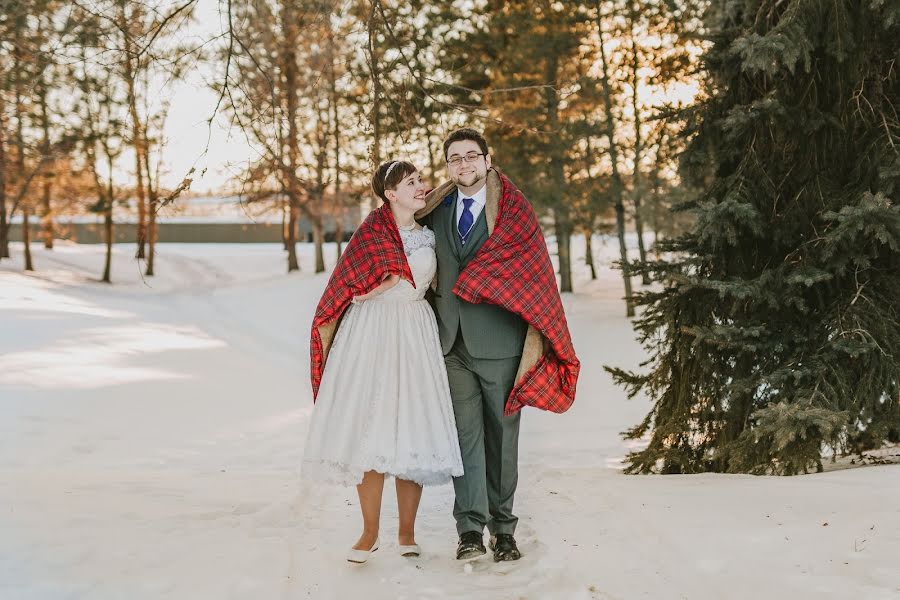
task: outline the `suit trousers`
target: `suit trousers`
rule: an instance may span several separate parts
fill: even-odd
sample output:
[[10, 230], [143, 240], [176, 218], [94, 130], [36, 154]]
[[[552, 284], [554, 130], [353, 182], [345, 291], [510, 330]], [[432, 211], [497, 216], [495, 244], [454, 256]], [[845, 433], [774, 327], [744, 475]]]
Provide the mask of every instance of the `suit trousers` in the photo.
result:
[[521, 357], [494, 359], [475, 359], [468, 353], [460, 328], [453, 346], [445, 358], [465, 475], [454, 478], [455, 502], [453, 511], [459, 534], [471, 531], [483, 532], [485, 525], [491, 534], [513, 534], [518, 520], [512, 511], [517, 482], [518, 438], [521, 412], [507, 417], [503, 415], [504, 406], [514, 383]]

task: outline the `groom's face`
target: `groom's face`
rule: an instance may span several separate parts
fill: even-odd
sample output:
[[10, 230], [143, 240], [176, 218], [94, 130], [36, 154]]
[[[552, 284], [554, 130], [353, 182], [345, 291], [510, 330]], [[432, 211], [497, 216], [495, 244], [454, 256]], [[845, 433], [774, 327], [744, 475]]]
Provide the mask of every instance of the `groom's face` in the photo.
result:
[[459, 140], [451, 144], [447, 150], [447, 163], [450, 179], [460, 187], [473, 187], [478, 186], [486, 180], [487, 171], [491, 165], [490, 155], [483, 154], [478, 144], [472, 140]]

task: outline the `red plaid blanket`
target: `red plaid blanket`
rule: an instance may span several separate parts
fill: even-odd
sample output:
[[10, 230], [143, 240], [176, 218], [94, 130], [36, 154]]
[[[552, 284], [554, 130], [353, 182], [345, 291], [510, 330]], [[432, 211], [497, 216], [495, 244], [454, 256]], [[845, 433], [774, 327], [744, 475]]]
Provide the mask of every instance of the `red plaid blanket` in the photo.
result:
[[341, 258], [334, 270], [317, 307], [312, 327], [311, 342], [311, 376], [314, 401], [317, 395], [329, 349], [336, 331], [338, 321], [354, 297], [368, 293], [378, 286], [387, 275], [398, 275], [415, 285], [404, 251], [398, 228], [388, 205], [384, 204], [371, 212], [355, 232], [343, 251]]
[[497, 217], [493, 232], [461, 274], [453, 290], [460, 298], [472, 303], [486, 302], [498, 305], [521, 316], [529, 325], [538, 330], [545, 340], [543, 354], [532, 367], [518, 379], [506, 403], [505, 414], [510, 416], [525, 405], [560, 413], [566, 411], [574, 401], [580, 363], [574, 352], [557, 285], [556, 277], [542, 232], [530, 203], [509, 179], [497, 170], [500, 179], [501, 191]]

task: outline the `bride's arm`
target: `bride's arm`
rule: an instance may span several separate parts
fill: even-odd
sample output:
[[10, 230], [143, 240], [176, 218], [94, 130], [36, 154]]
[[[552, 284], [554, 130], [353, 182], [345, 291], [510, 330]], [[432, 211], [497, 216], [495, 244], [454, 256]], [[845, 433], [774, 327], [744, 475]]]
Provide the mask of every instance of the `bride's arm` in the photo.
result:
[[356, 303], [361, 302], [383, 293], [394, 286], [400, 281], [400, 276], [391, 274], [393, 275], [387, 275], [380, 285], [366, 294], [354, 297], [353, 302]]

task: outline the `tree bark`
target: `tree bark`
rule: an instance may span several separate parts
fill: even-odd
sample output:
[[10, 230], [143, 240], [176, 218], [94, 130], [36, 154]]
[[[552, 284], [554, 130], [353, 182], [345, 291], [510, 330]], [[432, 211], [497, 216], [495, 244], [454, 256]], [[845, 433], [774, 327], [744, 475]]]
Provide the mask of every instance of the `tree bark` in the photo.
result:
[[336, 248], [336, 257], [339, 262], [342, 252], [342, 248], [344, 233], [344, 218], [346, 210], [343, 206], [339, 206], [335, 220], [335, 230], [334, 232]]
[[616, 143], [616, 133], [612, 107], [612, 96], [605, 50], [603, 45], [605, 40], [602, 24], [602, 9], [600, 0], [596, 0], [595, 4], [597, 12], [597, 23], [599, 43], [599, 50], [601, 58], [601, 81], [603, 89], [603, 98], [606, 115], [606, 135], [608, 139], [612, 173], [612, 189], [615, 206], [616, 219], [621, 263], [625, 292], [626, 316], [631, 317], [635, 315], [632, 287], [628, 263], [627, 248], [625, 238], [625, 214], [623, 201], [624, 187], [618, 165], [618, 153]]
[[557, 206], [553, 210], [555, 225], [555, 233], [557, 240], [557, 250], [559, 266], [560, 282], [560, 292], [572, 292], [571, 263], [571, 226], [567, 212], [565, 207]]
[[296, 271], [300, 270], [296, 251], [296, 247], [299, 213], [299, 209], [292, 205], [289, 210], [288, 231], [288, 239], [287, 243], [288, 249], [288, 272]]
[[[15, 103], [14, 110], [16, 121], [16, 164], [17, 178], [23, 179], [26, 175], [24, 131], [24, 116], [22, 92], [22, 79], [21, 75], [23, 67], [22, 46], [20, 35], [20, 28], [24, 26], [24, 22], [21, 17], [16, 17], [15, 47], [13, 52], [14, 86]], [[30, 200], [27, 196], [27, 185], [24, 181], [19, 184], [20, 188], [16, 194], [17, 202], [20, 202], [23, 216], [22, 232], [25, 255], [25, 270], [33, 270], [30, 248]], [[12, 210], [15, 211], [15, 204]]]
[[[149, 204], [147, 232], [147, 266], [145, 272], [146, 276], [155, 276], [155, 247], [157, 236], [158, 187], [158, 181], [154, 182], [151, 172], [151, 168], [149, 156], [149, 143], [145, 143], [143, 156], [144, 162], [144, 168], [146, 175], [147, 188]], [[146, 126], [142, 129], [146, 132], [147, 128]]]
[[585, 261], [590, 270], [592, 280], [596, 280], [597, 278], [592, 246], [592, 237], [593, 233], [590, 229], [584, 231], [585, 241]]
[[[381, 75], [379, 69], [376, 48], [376, 39], [375, 20], [380, 0], [371, 0], [371, 10], [367, 24], [368, 44], [368, 63], [373, 90], [372, 110], [370, 120], [373, 127], [373, 142], [371, 154], [374, 168], [379, 167], [382, 161], [381, 154]], [[373, 211], [377, 206], [377, 201], [373, 194], [370, 201], [370, 207]]]
[[[52, 174], [45, 173], [43, 179], [41, 223], [41, 229], [44, 246], [47, 249], [52, 249], [54, 240], [54, 226], [51, 202]], [[41, 119], [43, 134], [43, 151], [45, 159], [49, 156], [50, 150], [49, 119], [47, 104], [47, 87], [41, 84], [40, 91]]]
[[[106, 283], [111, 283], [111, 265], [114, 239], [113, 218], [114, 189], [111, 175], [110, 175], [105, 196], [104, 215], [104, 226], [106, 242], [106, 256], [102, 281]], [[108, 147], [106, 147], [106, 151], [109, 173], [111, 174], [113, 169], [113, 160], [110, 154]]]
[[314, 273], [320, 273], [325, 271], [324, 260], [324, 219], [327, 212], [325, 205], [325, 180], [328, 163], [328, 149], [331, 130], [329, 126], [328, 111], [319, 109], [317, 113], [316, 129], [315, 134], [316, 141], [315, 145], [318, 149], [316, 160], [316, 182], [312, 202], [307, 202], [307, 210], [311, 223], [314, 247]]
[[290, 210], [289, 203], [285, 200], [281, 200], [282, 232], [282, 240], [283, 248], [286, 252], [288, 249], [289, 232], [288, 217]]
[[336, 51], [330, 14], [327, 21], [327, 30], [329, 53], [329, 74], [331, 121], [331, 133], [333, 142], [334, 158], [334, 173], [335, 223], [334, 237], [336, 248], [336, 258], [339, 262], [342, 252], [343, 232], [344, 200], [341, 195], [341, 144], [339, 122], [338, 118], [339, 114], [338, 108], [339, 96], [337, 89], [336, 60]]
[[324, 239], [324, 226], [322, 216], [318, 216], [311, 219], [312, 223], [312, 230], [315, 249], [315, 272], [317, 273], [324, 272], [325, 268], [324, 263], [324, 255], [323, 251]]
[[143, 153], [147, 150], [144, 146], [141, 123], [137, 108], [137, 101], [135, 83], [136, 78], [133, 47], [130, 36], [126, 12], [127, 0], [119, 0], [118, 24], [124, 38], [124, 59], [123, 63], [125, 83], [127, 87], [129, 116], [132, 122], [132, 133], [135, 156], [135, 162], [136, 182], [135, 189], [138, 205], [138, 224], [136, 258], [144, 258], [147, 234], [147, 212], [145, 192], [143, 177]]
[[9, 234], [9, 224], [7, 212], [7, 191], [6, 178], [7, 166], [5, 130], [5, 125], [3, 117], [5, 113], [5, 106], [3, 102], [2, 94], [0, 94], [0, 261], [4, 258], [9, 258], [9, 246], [8, 242]]
[[30, 243], [30, 211], [27, 203], [23, 202], [22, 207], [23, 222], [22, 225], [22, 235], [24, 250], [24, 271], [34, 271]]
[[151, 200], [149, 208], [148, 233], [147, 267], [145, 273], [146, 276], [155, 276], [154, 266], [155, 262], [155, 247], [157, 236], [157, 216], [155, 208], [155, 202]]
[[104, 227], [106, 247], [105, 264], [103, 274], [101, 281], [107, 283], [111, 283], [111, 267], [113, 244], [113, 237], [114, 233], [111, 202], [109, 202], [104, 211]]
[[[572, 292], [571, 259], [570, 245], [572, 229], [570, 215], [563, 196], [565, 188], [565, 177], [563, 168], [562, 149], [556, 139], [556, 134], [551, 132], [549, 146], [550, 168], [552, 181], [551, 198], [550, 202], [553, 208], [557, 246], [561, 292]], [[545, 79], [546, 86], [545, 91], [550, 131], [556, 133], [559, 129], [559, 120], [558, 116], [559, 100], [556, 83], [558, 66], [557, 58], [553, 56], [547, 60]]]
[[[634, 30], [634, 22], [637, 17], [635, 6], [631, 3], [631, 26], [630, 35], [632, 58], [632, 106], [635, 123], [635, 148], [633, 182], [633, 199], [635, 227], [638, 240], [639, 258], [642, 263], [646, 262], [646, 255], [643, 237], [643, 224], [641, 203], [644, 190], [641, 168], [641, 161], [643, 157], [643, 140], [641, 128], [641, 120], [638, 97], [639, 81], [639, 70], [640, 64]], [[648, 275], [645, 271], [642, 275], [642, 285], [648, 285], [650, 280]]]
[[291, 215], [288, 239], [288, 272], [296, 271], [300, 269], [296, 251], [297, 231], [297, 223], [299, 215], [299, 202], [300, 192], [297, 171], [299, 160], [297, 116], [298, 107], [297, 98], [297, 66], [296, 62], [297, 32], [298, 25], [293, 11], [292, 0], [282, 0], [283, 56], [284, 90], [286, 97], [288, 128], [288, 163], [289, 171], [286, 175], [287, 193], [291, 206]]

